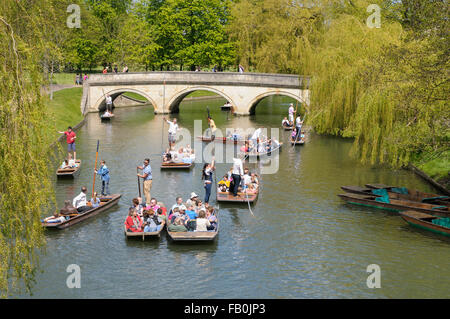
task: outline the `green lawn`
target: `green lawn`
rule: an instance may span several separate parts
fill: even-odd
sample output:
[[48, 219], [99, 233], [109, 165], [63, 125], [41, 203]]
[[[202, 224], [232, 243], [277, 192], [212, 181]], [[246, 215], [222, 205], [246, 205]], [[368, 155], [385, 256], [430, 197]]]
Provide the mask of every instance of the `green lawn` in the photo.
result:
[[[82, 94], [82, 88], [80, 87], [74, 88], [64, 89], [53, 93], [53, 100], [48, 100], [50, 111], [53, 116], [55, 123], [56, 130], [62, 131], [66, 130], [68, 126], [74, 126], [79, 123], [83, 119], [83, 115], [81, 114], [80, 105]], [[55, 138], [58, 138], [60, 135], [55, 130]]]
[[436, 181], [443, 180], [449, 180], [450, 162], [450, 149], [441, 153], [437, 156], [432, 154], [427, 154], [427, 157], [423, 156], [415, 159], [412, 162], [414, 165]]

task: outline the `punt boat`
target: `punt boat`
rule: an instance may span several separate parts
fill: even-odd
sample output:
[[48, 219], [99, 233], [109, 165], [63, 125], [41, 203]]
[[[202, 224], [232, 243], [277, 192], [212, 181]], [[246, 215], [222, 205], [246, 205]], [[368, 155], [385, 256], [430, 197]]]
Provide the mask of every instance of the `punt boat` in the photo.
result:
[[163, 162], [160, 167], [162, 169], [189, 169], [195, 164], [193, 163], [187, 163], [179, 162], [181, 163], [171, 162]]
[[[167, 233], [170, 239], [174, 241], [195, 242], [201, 241], [203, 242], [207, 241], [212, 242], [218, 236], [219, 230], [219, 215], [217, 209], [215, 213], [217, 221], [217, 226], [215, 230], [207, 231], [199, 231], [177, 232], [173, 232], [169, 231], [167, 226]], [[170, 220], [167, 225], [170, 226]]]
[[100, 201], [100, 205], [97, 207], [84, 212], [79, 214], [72, 214], [66, 216], [66, 221], [61, 222], [53, 223], [42, 222], [41, 224], [48, 229], [63, 229], [71, 226], [106, 211], [114, 205], [117, 204], [122, 194], [113, 194], [105, 197], [99, 197]]
[[81, 167], [81, 159], [80, 161], [79, 159], [74, 162], [78, 165], [76, 167], [72, 168], [66, 168], [64, 169], [58, 168], [56, 172], [57, 178], [73, 178], [79, 174], [79, 171]]
[[259, 188], [255, 194], [247, 194], [242, 192], [238, 192], [236, 197], [234, 197], [232, 193], [228, 192], [221, 192], [217, 189], [216, 198], [217, 202], [224, 202], [245, 203], [253, 203], [257, 200], [259, 193]]
[[430, 204], [397, 199], [391, 199], [387, 196], [365, 195], [349, 193], [337, 195], [349, 203], [359, 205], [370, 207], [384, 209], [396, 212], [407, 210], [412, 210], [430, 214], [437, 216], [450, 217], [450, 208], [446, 206], [440, 205], [436, 205]]
[[415, 227], [429, 231], [435, 233], [446, 236], [450, 236], [450, 218], [439, 218], [435, 216], [428, 214], [420, 212], [414, 211], [405, 211], [400, 213], [401, 217], [409, 224]]

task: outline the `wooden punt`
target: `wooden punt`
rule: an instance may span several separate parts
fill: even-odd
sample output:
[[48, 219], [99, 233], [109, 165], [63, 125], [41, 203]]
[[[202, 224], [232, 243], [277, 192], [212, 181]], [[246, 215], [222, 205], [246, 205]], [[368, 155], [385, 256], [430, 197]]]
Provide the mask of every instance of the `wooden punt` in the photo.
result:
[[450, 217], [450, 208], [446, 206], [436, 205], [416, 202], [404, 200], [390, 199], [389, 198], [389, 202], [382, 202], [380, 197], [373, 195], [365, 195], [349, 193], [337, 195], [349, 203], [364, 206], [377, 208], [384, 209], [397, 212], [407, 210], [411, 210], [418, 211], [431, 214], [437, 216]]
[[231, 110], [232, 104], [228, 103], [225, 104], [221, 106], [221, 110], [226, 111], [227, 111]]
[[104, 114], [100, 116], [101, 118], [101, 120], [106, 121], [110, 120], [116, 116], [114, 114], [108, 115], [104, 115]]
[[380, 184], [374, 183], [376, 184], [364, 184], [369, 189], [386, 189], [390, 193], [394, 194], [398, 194], [400, 198], [417, 201], [424, 202], [436, 203], [442, 205], [450, 205], [450, 196], [446, 196], [433, 193], [428, 193], [415, 190], [406, 189], [409, 194], [400, 194], [392, 190], [396, 188], [398, 189], [400, 187], [386, 185], [384, 184]]
[[166, 225], [156, 232], [127, 232], [126, 225], [124, 225], [124, 232], [127, 239], [142, 239], [144, 242], [145, 238], [160, 238], [160, 235], [162, 231], [166, 226]]
[[290, 142], [292, 146], [295, 145], [304, 145], [305, 141], [304, 138], [302, 138], [296, 141], [295, 140], [291, 138]]
[[429, 231], [438, 234], [446, 236], [450, 236], [450, 228], [439, 224], [440, 223], [450, 225], [445, 219], [436, 217], [436, 216], [415, 211], [404, 211], [400, 213], [401, 217], [409, 224], [415, 227]]
[[272, 152], [274, 152], [277, 150], [281, 150], [283, 143], [281, 142], [279, 142], [279, 146], [273, 149], [269, 152], [263, 152], [259, 153], [255, 152], [248, 152], [244, 153], [245, 155], [245, 159], [251, 158], [255, 158], [258, 159], [263, 156], [270, 156]]
[[[167, 233], [170, 239], [174, 241], [194, 242], [199, 241], [214, 241], [214, 240], [217, 236], [219, 232], [219, 216], [218, 211], [216, 211], [217, 225], [216, 229], [213, 231], [199, 231], [177, 232], [173, 232], [169, 231], [167, 226]], [[169, 227], [170, 223], [170, 221], [168, 225]]]
[[283, 124], [282, 123], [282, 128], [287, 131], [292, 130], [293, 130], [294, 126], [293, 125], [291, 126], [287, 126]]
[[[245, 140], [241, 139], [236, 140], [236, 141], [232, 139], [224, 137], [215, 137], [214, 142], [222, 142], [223, 144], [230, 143], [237, 144], [241, 144], [245, 142]], [[196, 138], [204, 142], [212, 142], [212, 138], [210, 137], [200, 136]]]
[[[396, 192], [392, 192], [392, 187], [383, 188], [377, 188], [380, 189], [386, 189], [388, 194], [389, 198], [394, 199], [406, 200], [420, 202], [428, 203], [432, 203], [438, 205], [443, 205], [450, 206], [450, 197], [438, 195], [439, 194], [426, 193], [414, 190], [415, 191], [408, 190], [408, 194], [400, 194]], [[340, 186], [344, 191], [357, 194], [367, 195], [382, 196], [371, 193], [374, 188], [365, 187], [352, 186]]]
[[58, 178], [73, 178], [78, 175], [79, 171], [81, 167], [81, 159], [80, 161], [79, 159], [75, 161], [78, 166], [74, 168], [69, 168], [63, 169], [59, 168], [56, 170], [56, 174]]
[[74, 215], [70, 215], [69, 219], [63, 222], [57, 223], [48, 223], [42, 222], [41, 224], [48, 229], [63, 229], [83, 221], [87, 219], [97, 215], [107, 210], [114, 205], [117, 204], [122, 194], [114, 194], [104, 197], [99, 197], [101, 201], [99, 206], [83, 213]]
[[163, 162], [160, 168], [163, 169], [189, 169], [195, 164], [193, 163], [183, 163], [167, 162]]
[[216, 197], [216, 201], [219, 202], [224, 202], [245, 203], [253, 203], [257, 200], [259, 193], [259, 189], [256, 194], [247, 194], [242, 192], [238, 192], [236, 197], [234, 197], [232, 193], [228, 192], [221, 192], [217, 189]]

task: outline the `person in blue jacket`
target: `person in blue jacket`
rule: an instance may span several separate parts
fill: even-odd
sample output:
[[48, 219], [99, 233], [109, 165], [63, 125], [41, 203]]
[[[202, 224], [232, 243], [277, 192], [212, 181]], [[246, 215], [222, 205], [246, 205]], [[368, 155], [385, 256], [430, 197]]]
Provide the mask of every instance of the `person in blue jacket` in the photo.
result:
[[[109, 170], [106, 165], [106, 163], [103, 159], [101, 162], [101, 164], [99, 170], [95, 170], [95, 173], [101, 176], [102, 182], [102, 195], [105, 196], [109, 195], [109, 183], [110, 179]], [[106, 193], [105, 191], [106, 189]]]

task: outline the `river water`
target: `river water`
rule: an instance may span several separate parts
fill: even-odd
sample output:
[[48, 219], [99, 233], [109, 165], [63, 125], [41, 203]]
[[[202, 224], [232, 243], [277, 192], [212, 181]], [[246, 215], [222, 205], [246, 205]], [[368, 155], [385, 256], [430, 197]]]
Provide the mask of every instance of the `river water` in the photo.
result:
[[[410, 171], [363, 166], [350, 158], [351, 140], [310, 134], [306, 145], [294, 149], [287, 144], [289, 133], [280, 130], [279, 137], [285, 144], [279, 155], [278, 173], [262, 175], [262, 190], [250, 214], [247, 204], [239, 205], [220, 204], [220, 233], [215, 242], [207, 244], [179, 244], [168, 241], [164, 232], [159, 240], [126, 240], [123, 231], [123, 223], [132, 199], [138, 195], [136, 169], [147, 156], [151, 158], [153, 173], [152, 195], [169, 206], [174, 204], [176, 195], [186, 199], [192, 191], [204, 196], [201, 178], [202, 164], [198, 163], [189, 172], [159, 170], [161, 147], [167, 147], [167, 124], [163, 125], [162, 115], [154, 115], [152, 106], [116, 109], [116, 117], [109, 123], [101, 123], [98, 114], [89, 114], [86, 125], [77, 132], [77, 152], [83, 163], [80, 174], [75, 180], [54, 182], [58, 205], [76, 196], [83, 184], [91, 190], [97, 140], [101, 140], [99, 159], [105, 159], [111, 172], [111, 192], [123, 194], [119, 204], [98, 216], [64, 230], [47, 232], [47, 251], [41, 257], [41, 272], [37, 275], [32, 297], [41, 298], [413, 298], [441, 298], [450, 296], [450, 240], [411, 228], [395, 213], [345, 204], [338, 196], [341, 185], [361, 185], [378, 182], [436, 192]], [[207, 105], [219, 129], [238, 127], [278, 127], [291, 101], [280, 96], [264, 99], [257, 107], [255, 115], [248, 117], [234, 117], [220, 110], [223, 100], [191, 101], [181, 104], [180, 113], [169, 116], [178, 118], [180, 126], [194, 131], [194, 119], [205, 119]], [[69, 274], [66, 270], [71, 263], [81, 267], [81, 289], [69, 289], [65, 283]], [[381, 289], [367, 288], [367, 267], [375, 263], [381, 268]], [[217, 177], [224, 175], [231, 165], [218, 163]], [[250, 164], [252, 170], [260, 171], [258, 164]], [[96, 189], [101, 189], [97, 178]]]

